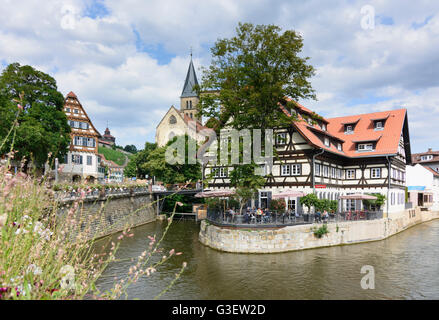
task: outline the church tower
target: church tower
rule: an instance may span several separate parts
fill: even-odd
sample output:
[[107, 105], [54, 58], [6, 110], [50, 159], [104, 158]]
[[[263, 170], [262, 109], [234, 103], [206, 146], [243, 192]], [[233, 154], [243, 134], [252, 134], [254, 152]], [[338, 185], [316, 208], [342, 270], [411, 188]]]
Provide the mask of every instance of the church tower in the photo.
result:
[[192, 53], [191, 55], [191, 59], [185, 81], [182, 93], [180, 97], [180, 111], [184, 117], [185, 114], [190, 118], [196, 121], [200, 121], [200, 119], [196, 117], [197, 110], [197, 106], [199, 101], [199, 98], [197, 94], [194, 89], [194, 86], [199, 84], [198, 83], [192, 59]]

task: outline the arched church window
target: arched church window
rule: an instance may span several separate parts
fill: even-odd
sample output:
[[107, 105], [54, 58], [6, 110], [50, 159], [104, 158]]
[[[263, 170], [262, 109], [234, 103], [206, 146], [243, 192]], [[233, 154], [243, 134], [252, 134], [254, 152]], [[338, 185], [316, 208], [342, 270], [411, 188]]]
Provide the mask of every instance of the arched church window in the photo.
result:
[[186, 109], [190, 108], [189, 107], [189, 101], [186, 101]]
[[170, 125], [171, 124], [175, 124], [177, 121], [175, 116], [173, 115], [172, 115], [169, 120]]
[[189, 108], [192, 109], [192, 101], [190, 99], [189, 104]]

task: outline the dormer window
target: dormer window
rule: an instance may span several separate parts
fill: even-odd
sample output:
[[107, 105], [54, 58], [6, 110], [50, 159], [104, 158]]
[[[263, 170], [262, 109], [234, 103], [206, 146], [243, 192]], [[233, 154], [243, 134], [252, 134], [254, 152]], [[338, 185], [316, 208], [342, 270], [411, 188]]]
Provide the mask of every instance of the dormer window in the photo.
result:
[[383, 130], [384, 125], [383, 121], [376, 121], [375, 124], [375, 130]]
[[358, 151], [373, 151], [373, 143], [359, 143], [358, 146]]
[[324, 137], [324, 144], [329, 147], [330, 145], [330, 141], [328, 137]]
[[324, 131], [326, 131], [326, 126], [323, 122], [321, 125], [321, 129]]
[[340, 143], [337, 144], [337, 149], [340, 151], [342, 151], [342, 144]]
[[346, 125], [345, 132], [346, 134], [350, 134], [353, 133], [353, 126], [351, 125]]
[[431, 160], [433, 159], [433, 155], [424, 155], [422, 156], [421, 157], [421, 161], [426, 161]]

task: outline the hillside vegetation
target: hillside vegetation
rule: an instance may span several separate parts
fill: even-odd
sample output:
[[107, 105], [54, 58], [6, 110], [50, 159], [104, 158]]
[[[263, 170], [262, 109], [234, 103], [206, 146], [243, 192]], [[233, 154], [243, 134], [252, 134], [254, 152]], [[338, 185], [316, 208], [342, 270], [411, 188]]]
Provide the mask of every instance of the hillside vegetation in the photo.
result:
[[127, 156], [125, 154], [118, 150], [114, 150], [110, 148], [102, 147], [98, 147], [98, 153], [104, 155], [105, 159], [110, 160], [114, 162], [118, 165], [122, 166], [125, 164]]

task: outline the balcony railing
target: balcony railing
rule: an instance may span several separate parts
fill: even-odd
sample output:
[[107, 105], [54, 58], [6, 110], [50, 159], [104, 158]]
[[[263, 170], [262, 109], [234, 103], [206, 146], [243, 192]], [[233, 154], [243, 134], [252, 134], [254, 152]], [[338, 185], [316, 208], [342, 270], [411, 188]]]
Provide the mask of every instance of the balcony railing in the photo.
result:
[[332, 223], [348, 221], [356, 221], [380, 219], [383, 217], [383, 211], [362, 211], [337, 213], [333, 214], [331, 213], [326, 217], [318, 213], [308, 214], [297, 214], [293, 212], [289, 213], [282, 213], [274, 211], [268, 211], [262, 215], [243, 213], [245, 214], [232, 214], [218, 210], [214, 210], [208, 209], [207, 214], [207, 220], [215, 225], [248, 228], [272, 228], [317, 223]]

